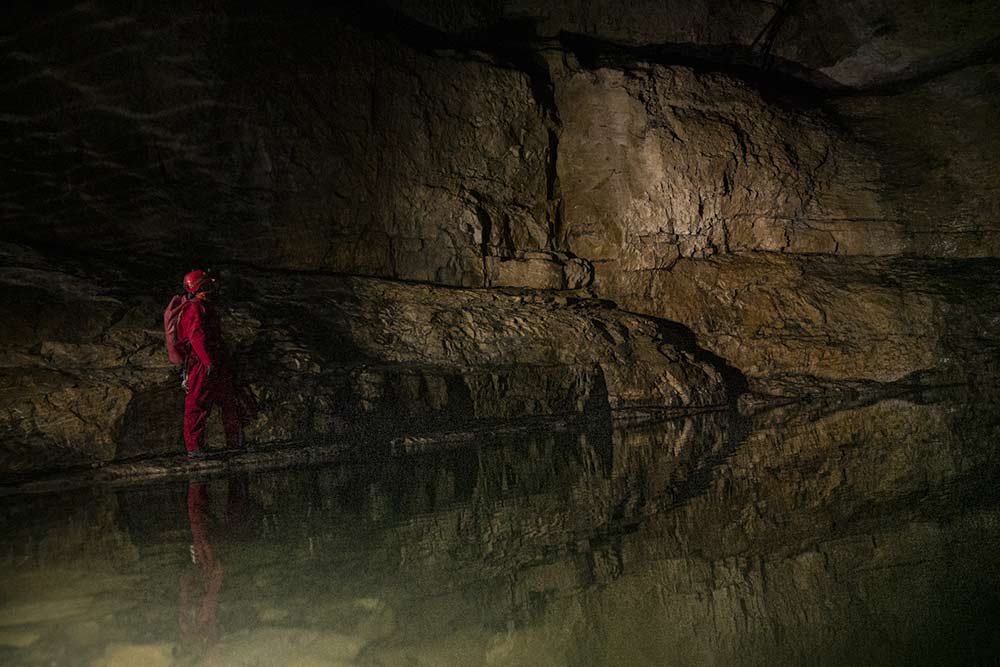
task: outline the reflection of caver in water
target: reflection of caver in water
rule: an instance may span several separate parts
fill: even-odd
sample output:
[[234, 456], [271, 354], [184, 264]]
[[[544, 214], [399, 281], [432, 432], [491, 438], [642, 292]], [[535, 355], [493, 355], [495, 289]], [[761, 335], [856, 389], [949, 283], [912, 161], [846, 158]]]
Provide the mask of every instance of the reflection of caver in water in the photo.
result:
[[180, 601], [179, 622], [182, 641], [186, 647], [195, 653], [206, 651], [218, 640], [218, 611], [224, 575], [224, 569], [219, 557], [220, 537], [237, 537], [247, 529], [247, 494], [246, 479], [234, 478], [227, 482], [226, 515], [222, 524], [214, 520], [210, 512], [208, 487], [205, 482], [189, 482], [187, 499], [187, 511], [192, 539], [190, 547], [191, 568], [182, 574], [180, 581]]
[[192, 538], [191, 551], [192, 569], [181, 576], [181, 600], [179, 621], [182, 638], [186, 644], [206, 648], [217, 640], [217, 613], [224, 570], [217, 558], [208, 511], [208, 495], [205, 483], [191, 482], [188, 489], [187, 506]]
[[221, 411], [227, 447], [234, 448], [243, 447], [243, 425], [245, 417], [242, 413], [228, 360], [223, 347], [220, 321], [211, 298], [216, 282], [206, 271], [194, 270], [185, 277], [184, 283], [188, 296], [177, 323], [177, 345], [187, 351], [185, 365], [187, 394], [185, 402], [184, 429], [185, 444], [189, 456], [195, 458], [202, 456], [205, 437], [206, 423], [213, 407], [217, 404]]

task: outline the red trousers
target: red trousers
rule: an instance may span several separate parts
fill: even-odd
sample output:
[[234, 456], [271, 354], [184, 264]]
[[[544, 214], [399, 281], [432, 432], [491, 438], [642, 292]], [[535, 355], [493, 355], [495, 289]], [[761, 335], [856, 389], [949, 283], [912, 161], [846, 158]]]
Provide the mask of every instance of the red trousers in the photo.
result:
[[207, 421], [214, 406], [218, 405], [221, 411], [227, 448], [243, 447], [242, 417], [231, 375], [224, 370], [214, 368], [210, 377], [206, 373], [206, 367], [196, 361], [189, 369], [187, 378], [188, 390], [185, 401], [184, 430], [185, 445], [188, 452], [200, 450], [204, 445]]

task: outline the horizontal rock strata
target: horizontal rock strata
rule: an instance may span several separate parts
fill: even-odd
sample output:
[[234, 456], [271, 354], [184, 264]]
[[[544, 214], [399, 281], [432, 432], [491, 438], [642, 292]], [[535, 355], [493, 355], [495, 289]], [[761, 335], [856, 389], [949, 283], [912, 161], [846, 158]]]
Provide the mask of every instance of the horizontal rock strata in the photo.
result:
[[[230, 299], [221, 302], [225, 326], [242, 374], [261, 397], [263, 414], [249, 436], [259, 440], [318, 439], [358, 427], [400, 428], [407, 420], [496, 419], [606, 411], [611, 408], [717, 407], [730, 398], [726, 368], [655, 319], [623, 312], [595, 298], [455, 289], [367, 279], [245, 271], [222, 273]], [[140, 282], [119, 283], [121, 276], [63, 259], [56, 265], [21, 248], [8, 248], [7, 266], [0, 271], [2, 290], [32, 299], [20, 302], [16, 326], [5, 331], [0, 365], [4, 378], [4, 466], [8, 471], [103, 461], [180, 450], [179, 433], [183, 396], [175, 370], [167, 363], [159, 320], [162, 306]]]
[[15, 10], [0, 31], [0, 143], [8, 168], [0, 182], [0, 221], [9, 240], [42, 253], [3, 251], [3, 314], [9, 323], [2, 355], [15, 467], [127, 456], [174, 447], [175, 432], [160, 428], [180, 407], [159, 355], [156, 318], [177, 274], [197, 264], [254, 266], [232, 296], [229, 326], [261, 365], [246, 372], [260, 386], [278, 386], [287, 409], [264, 413], [260, 434], [279, 439], [338, 430], [338, 414], [501, 417], [576, 412], [596, 404], [620, 407], [717, 405], [720, 369], [739, 368], [755, 391], [787, 395], [876, 382], [995, 382], [999, 330], [995, 290], [1000, 264], [996, 64], [990, 50], [998, 37], [984, 1], [961, 4], [859, 0], [834, 7], [810, 3], [620, 3], [393, 3], [379, 11], [345, 7], [314, 14], [279, 8], [170, 9], [85, 3], [40, 19], [28, 7]]

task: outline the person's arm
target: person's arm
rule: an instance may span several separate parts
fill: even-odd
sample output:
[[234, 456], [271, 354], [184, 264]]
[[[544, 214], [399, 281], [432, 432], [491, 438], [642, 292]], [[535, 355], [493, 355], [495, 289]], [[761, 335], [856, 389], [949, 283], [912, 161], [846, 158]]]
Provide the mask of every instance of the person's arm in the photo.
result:
[[207, 338], [203, 324], [205, 314], [204, 307], [199, 304], [195, 303], [190, 306], [191, 312], [190, 324], [188, 332], [188, 336], [192, 351], [197, 357], [201, 363], [210, 369], [215, 365], [215, 361], [211, 342]]

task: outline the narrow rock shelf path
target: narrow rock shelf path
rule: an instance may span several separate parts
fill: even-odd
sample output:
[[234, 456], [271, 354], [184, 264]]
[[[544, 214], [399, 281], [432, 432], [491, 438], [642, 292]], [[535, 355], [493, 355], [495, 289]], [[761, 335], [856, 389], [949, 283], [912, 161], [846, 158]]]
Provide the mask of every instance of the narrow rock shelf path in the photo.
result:
[[327, 445], [303, 445], [299, 443], [284, 443], [254, 450], [213, 450], [203, 459], [189, 459], [186, 455], [145, 457], [92, 466], [58, 470], [13, 480], [0, 484], [0, 497], [28, 493], [47, 493], [94, 485], [124, 486], [143, 483], [172, 480], [204, 475], [218, 475], [250, 469], [266, 470], [304, 465], [331, 463], [349, 457], [342, 447]]
[[[210, 450], [204, 459], [190, 459], [184, 454], [164, 456], [141, 456], [100, 465], [59, 469], [24, 475], [0, 481], [0, 497], [22, 494], [48, 493], [90, 486], [127, 486], [204, 476], [223, 476], [242, 471], [259, 471], [306, 466], [340, 463], [349, 464], [368, 458], [458, 447], [478, 447], [489, 443], [492, 439], [532, 433], [563, 433], [592, 430], [608, 423], [608, 414], [585, 417], [546, 417], [487, 424], [467, 424], [459, 428], [416, 433], [391, 437], [372, 437], [370, 446], [359, 446], [358, 440], [365, 436], [350, 436], [313, 443], [298, 441], [278, 442], [237, 450]], [[673, 418], [706, 412], [706, 410], [667, 410], [660, 417]]]

